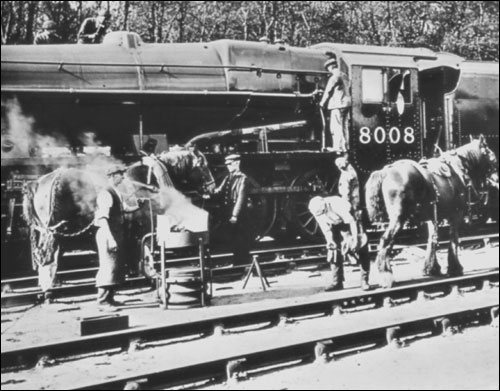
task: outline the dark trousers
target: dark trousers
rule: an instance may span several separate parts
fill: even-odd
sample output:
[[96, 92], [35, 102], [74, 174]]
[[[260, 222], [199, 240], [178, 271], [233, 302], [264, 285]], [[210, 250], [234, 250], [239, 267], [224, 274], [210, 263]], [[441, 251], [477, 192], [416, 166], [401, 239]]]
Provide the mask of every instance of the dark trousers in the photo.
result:
[[247, 222], [244, 220], [240, 220], [235, 224], [230, 224], [228, 228], [230, 235], [227, 235], [231, 242], [230, 243], [231, 249], [234, 255], [233, 258], [233, 265], [247, 265], [251, 263], [250, 249], [251, 241], [250, 235]]
[[[332, 284], [336, 285], [344, 282], [344, 269], [343, 267], [344, 257], [341, 253], [341, 248], [342, 240], [341, 229], [346, 227], [342, 226], [340, 229], [332, 228], [332, 236], [337, 248], [334, 250], [328, 249], [327, 256], [327, 261], [331, 264], [332, 280]], [[370, 262], [368, 244], [359, 249], [355, 255], [361, 268], [361, 282], [365, 282], [368, 283], [370, 267]]]

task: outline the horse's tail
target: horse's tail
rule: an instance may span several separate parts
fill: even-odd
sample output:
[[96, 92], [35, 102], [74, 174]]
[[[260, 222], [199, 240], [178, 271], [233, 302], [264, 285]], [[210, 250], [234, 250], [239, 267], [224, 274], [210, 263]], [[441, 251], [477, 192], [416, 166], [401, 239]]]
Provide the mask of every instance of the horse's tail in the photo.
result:
[[373, 171], [366, 183], [365, 188], [365, 196], [367, 212], [371, 222], [379, 222], [387, 220], [387, 215], [384, 200], [382, 194], [382, 183], [386, 175], [385, 170]]

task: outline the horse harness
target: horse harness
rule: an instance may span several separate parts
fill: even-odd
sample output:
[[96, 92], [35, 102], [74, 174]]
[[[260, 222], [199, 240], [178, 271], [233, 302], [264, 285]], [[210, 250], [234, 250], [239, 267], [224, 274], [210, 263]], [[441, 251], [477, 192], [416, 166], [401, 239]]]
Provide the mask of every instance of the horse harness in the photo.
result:
[[[457, 176], [462, 184], [467, 190], [467, 198], [468, 212], [470, 215], [470, 207], [472, 203], [472, 193], [474, 193], [477, 197], [478, 193], [474, 187], [467, 173], [465, 168], [461, 163], [459, 155], [453, 154], [444, 154], [434, 164], [429, 160], [424, 159], [417, 163], [414, 163], [414, 167], [419, 171], [424, 178], [430, 177], [430, 181], [433, 187], [434, 193], [434, 199], [431, 203], [433, 204], [435, 217], [437, 220], [437, 202], [441, 195], [435, 181], [435, 175], [445, 178], [452, 186], [451, 180], [453, 173]], [[458, 162], [454, 162], [450, 157], [456, 155]], [[462, 192], [461, 197], [465, 196]]]

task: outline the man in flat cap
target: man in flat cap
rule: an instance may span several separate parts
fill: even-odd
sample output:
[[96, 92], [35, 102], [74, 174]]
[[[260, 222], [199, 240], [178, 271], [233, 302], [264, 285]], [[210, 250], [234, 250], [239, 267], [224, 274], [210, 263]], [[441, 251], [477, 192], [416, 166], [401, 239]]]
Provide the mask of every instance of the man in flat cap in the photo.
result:
[[330, 264], [332, 275], [332, 284], [325, 289], [325, 291], [333, 291], [343, 289], [344, 274], [343, 265], [344, 257], [352, 257], [361, 265], [361, 289], [370, 291], [369, 278], [370, 262], [369, 257], [367, 236], [359, 227], [354, 217], [350, 212], [351, 206], [346, 200], [338, 196], [324, 197], [316, 196], [311, 199], [309, 203], [309, 210], [316, 220], [326, 240], [327, 254], [327, 260]]
[[95, 224], [97, 228], [96, 239], [99, 261], [99, 268], [96, 278], [96, 287], [98, 288], [97, 301], [101, 309], [111, 309], [119, 304], [114, 300], [115, 288], [124, 282], [125, 274], [125, 259], [126, 255], [124, 252], [124, 212], [133, 212], [139, 209], [141, 200], [131, 207], [124, 203], [118, 187], [124, 180], [125, 166], [120, 164], [113, 164], [107, 169], [108, 186], [99, 192], [97, 198], [97, 209], [95, 213]]
[[249, 183], [248, 178], [244, 173], [240, 171], [240, 163], [241, 157], [237, 154], [230, 154], [225, 159], [225, 163], [229, 173], [215, 191], [215, 195], [223, 196], [224, 212], [224, 218], [228, 227], [229, 239], [234, 257], [232, 262], [236, 265], [244, 265], [250, 263], [250, 247], [251, 241], [249, 225], [248, 206]]
[[330, 131], [332, 138], [332, 151], [339, 153], [343, 153], [347, 152], [349, 143], [349, 112], [351, 104], [351, 100], [348, 82], [347, 78], [340, 72], [336, 57], [333, 57], [325, 62], [325, 69], [332, 74], [328, 81], [320, 103], [321, 109], [326, 109], [330, 111]]
[[88, 18], [84, 20], [82, 24], [78, 33], [78, 44], [94, 44], [101, 43], [108, 30], [111, 15], [109, 11], [105, 10], [100, 10], [97, 17], [93, 18]]
[[33, 44], [37, 45], [50, 44], [58, 44], [62, 43], [61, 37], [57, 34], [56, 29], [57, 31], [57, 26], [55, 22], [51, 20], [48, 20], [43, 23], [42, 27], [42, 31], [36, 34]]

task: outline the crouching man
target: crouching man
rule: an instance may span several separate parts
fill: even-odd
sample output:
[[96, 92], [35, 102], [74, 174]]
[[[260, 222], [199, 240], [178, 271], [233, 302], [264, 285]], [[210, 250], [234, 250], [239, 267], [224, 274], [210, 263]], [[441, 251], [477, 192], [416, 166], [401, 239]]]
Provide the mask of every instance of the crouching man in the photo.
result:
[[309, 210], [315, 218], [325, 237], [327, 250], [327, 261], [331, 264], [332, 278], [332, 284], [325, 289], [325, 291], [333, 291], [343, 289], [344, 276], [343, 263], [344, 257], [349, 255], [358, 261], [361, 267], [361, 287], [364, 291], [372, 289], [368, 283], [370, 264], [366, 234], [358, 231], [358, 224], [351, 212], [351, 206], [348, 201], [338, 196], [324, 197], [316, 196], [309, 201]]

